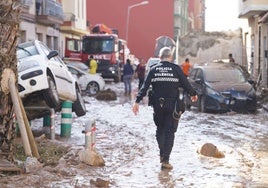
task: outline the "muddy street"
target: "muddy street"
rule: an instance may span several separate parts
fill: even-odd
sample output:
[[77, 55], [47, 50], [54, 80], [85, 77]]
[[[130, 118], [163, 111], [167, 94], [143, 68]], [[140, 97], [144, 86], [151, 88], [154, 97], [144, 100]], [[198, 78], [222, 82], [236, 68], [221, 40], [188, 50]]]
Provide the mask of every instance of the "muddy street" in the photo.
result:
[[[99, 101], [92, 97], [85, 97], [88, 112], [86, 116], [74, 119], [71, 138], [66, 140], [57, 137], [58, 141], [71, 146], [70, 152], [62, 159], [56, 167], [45, 167], [35, 173], [9, 176], [2, 176], [0, 182], [1, 187], [13, 187], [17, 186], [28, 187], [95, 187], [92, 181], [98, 178], [108, 182], [110, 187], [144, 187], [148, 188], [161, 187], [165, 188], [196, 187], [211, 187], [215, 188], [230, 187], [242, 188], [247, 187], [268, 187], [268, 144], [267, 113], [260, 111], [256, 115], [231, 113], [225, 114], [212, 114], [200, 113], [194, 109], [185, 112], [181, 118], [175, 137], [175, 141], [170, 161], [174, 168], [170, 170], [161, 170], [157, 145], [155, 138], [155, 128], [152, 117], [152, 108], [147, 106], [146, 98], [140, 106], [140, 113], [136, 116], [132, 113], [131, 108], [136, 90], [129, 96], [123, 96], [123, 84], [108, 83], [107, 87], [116, 91], [120, 97], [115, 101]], [[79, 162], [78, 152], [84, 149], [85, 138], [82, 131], [87, 120], [95, 120], [97, 128], [96, 137], [96, 149], [105, 161], [105, 167], [93, 167]], [[222, 158], [217, 158], [202, 156], [197, 152], [204, 143], [213, 143], [226, 156]], [[33, 129], [42, 129], [42, 119], [32, 122]], [[56, 134], [60, 134], [60, 113], [56, 119]]]
[[[181, 119], [176, 136], [170, 162], [174, 165], [174, 169], [170, 171], [165, 171], [161, 170], [159, 160], [158, 151], [155, 139], [155, 128], [152, 119], [152, 109], [145, 104], [141, 109], [140, 114], [136, 117], [131, 114], [131, 101], [121, 104], [120, 108], [116, 105], [109, 107], [103, 106], [97, 119], [104, 119], [98, 124], [104, 124], [115, 131], [105, 135], [109, 137], [107, 139], [113, 147], [110, 153], [105, 153], [106, 165], [112, 167], [110, 172], [106, 174], [114, 183], [114, 187], [268, 187], [268, 166], [267, 162], [268, 158], [267, 143], [268, 139], [267, 134], [267, 114], [247, 115], [243, 115], [234, 113], [224, 114], [210, 114], [200, 113], [194, 110], [186, 112]], [[225, 154], [225, 157], [220, 159], [202, 156], [196, 152], [204, 143], [212, 143], [217, 146], [219, 150]], [[106, 144], [102, 143], [102, 138], [97, 145], [100, 149], [110, 147]]]

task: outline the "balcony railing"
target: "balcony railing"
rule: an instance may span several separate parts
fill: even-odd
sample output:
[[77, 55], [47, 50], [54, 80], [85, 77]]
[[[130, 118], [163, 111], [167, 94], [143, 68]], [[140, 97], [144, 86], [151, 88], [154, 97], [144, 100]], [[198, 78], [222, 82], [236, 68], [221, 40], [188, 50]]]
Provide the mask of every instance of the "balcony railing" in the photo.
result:
[[47, 1], [42, 1], [42, 3], [37, 1], [36, 4], [36, 13], [39, 17], [39, 15], [44, 16], [52, 16], [56, 17], [61, 20], [65, 19], [64, 18], [63, 9], [61, 4], [51, 0], [45, 0]]
[[76, 18], [75, 14], [71, 13], [66, 13], [65, 11], [64, 16], [64, 21], [75, 21], [76, 19]]
[[53, 27], [59, 27], [59, 25], [63, 23], [64, 18], [63, 9], [61, 4], [51, 0], [46, 0], [40, 1], [42, 0], [36, 0], [36, 14], [37, 22], [47, 25], [53, 25]]
[[268, 7], [267, 0], [248, 0], [241, 2], [240, 0], [239, 5], [239, 17], [242, 18], [247, 18], [258, 15], [262, 15], [266, 13], [268, 9]]
[[29, 6], [33, 4], [33, 0], [21, 0], [21, 4], [25, 6]]
[[35, 15], [31, 14], [29, 10], [30, 10], [30, 7], [34, 5], [34, 1], [32, 0], [20, 0], [22, 6], [21, 7], [22, 9], [20, 17], [22, 20], [26, 20], [30, 22], [35, 22], [36, 18], [35, 20]]

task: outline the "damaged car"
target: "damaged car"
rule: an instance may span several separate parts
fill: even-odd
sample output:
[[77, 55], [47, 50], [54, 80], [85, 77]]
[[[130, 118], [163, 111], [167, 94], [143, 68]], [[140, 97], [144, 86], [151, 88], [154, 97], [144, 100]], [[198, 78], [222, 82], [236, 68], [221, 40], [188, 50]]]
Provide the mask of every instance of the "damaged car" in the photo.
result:
[[42, 110], [44, 106], [49, 108], [53, 108], [57, 111], [59, 111], [61, 107], [60, 107], [63, 101], [72, 101], [73, 103], [72, 107], [77, 116], [82, 116], [86, 114], [86, 109], [84, 101], [82, 97], [80, 88], [78, 84], [69, 71], [65, 63], [61, 59], [58, 55], [57, 51], [49, 49], [45, 44], [38, 40], [35, 40], [23, 43], [22, 43], [17, 46], [18, 74], [18, 88], [19, 94], [22, 99], [24, 106], [28, 107], [31, 106], [40, 106], [40, 113], [37, 113], [37, 110], [27, 111], [29, 119], [39, 118], [43, 116], [41, 112], [47, 110]]
[[210, 63], [204, 65], [194, 66], [189, 75], [188, 79], [190, 83], [196, 91], [198, 95], [198, 99], [197, 102], [191, 102], [188, 95], [185, 98], [185, 103], [187, 108], [190, 110], [191, 106], [197, 107], [200, 112], [227, 112], [234, 111], [240, 113], [252, 113], [256, 112], [257, 106], [256, 92], [254, 88], [254, 82], [246, 77], [244, 72], [240, 66], [233, 64], [225, 63], [221, 61]]
[[76, 67], [74, 66], [76, 65], [67, 64], [68, 69], [77, 81], [81, 89], [86, 95], [91, 96], [97, 95], [99, 91], [104, 90], [105, 84], [105, 82], [103, 78], [98, 73], [94, 74], [91, 74], [87, 72], [83, 71]]

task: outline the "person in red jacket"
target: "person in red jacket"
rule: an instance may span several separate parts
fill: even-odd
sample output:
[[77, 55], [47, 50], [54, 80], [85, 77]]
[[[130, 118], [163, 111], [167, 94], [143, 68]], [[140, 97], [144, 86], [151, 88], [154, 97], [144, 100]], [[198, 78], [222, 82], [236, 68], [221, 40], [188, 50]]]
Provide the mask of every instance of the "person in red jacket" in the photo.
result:
[[186, 58], [185, 61], [181, 66], [183, 72], [186, 77], [188, 77], [190, 69], [192, 68], [192, 65], [190, 63], [188, 58]]
[[135, 72], [139, 80], [138, 89], [140, 89], [144, 81], [145, 76], [146, 64], [146, 63], [142, 58], [135, 71]]

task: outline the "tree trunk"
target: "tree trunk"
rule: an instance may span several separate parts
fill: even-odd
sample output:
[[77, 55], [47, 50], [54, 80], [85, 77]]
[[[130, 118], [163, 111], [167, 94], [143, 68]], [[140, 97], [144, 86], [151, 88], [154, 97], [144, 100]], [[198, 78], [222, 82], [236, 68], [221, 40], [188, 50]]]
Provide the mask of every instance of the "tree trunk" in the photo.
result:
[[20, 0], [1, 0], [0, 3], [0, 159], [8, 159], [9, 161], [13, 161], [13, 155], [14, 151], [13, 149], [15, 136], [16, 136], [15, 131], [16, 125], [14, 120], [13, 113], [11, 97], [9, 92], [9, 88], [4, 84], [5, 80], [10, 79], [3, 76], [4, 69], [11, 69], [17, 75], [17, 68], [16, 50], [18, 33], [19, 29], [20, 11]]

